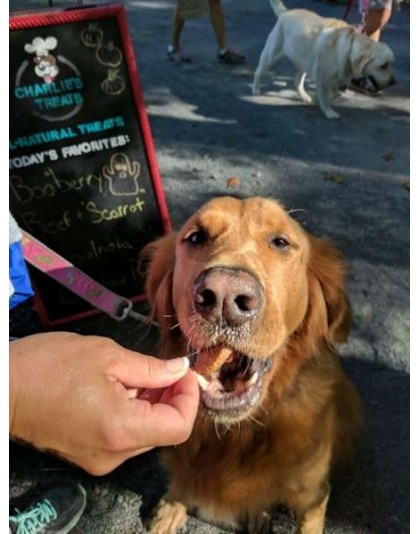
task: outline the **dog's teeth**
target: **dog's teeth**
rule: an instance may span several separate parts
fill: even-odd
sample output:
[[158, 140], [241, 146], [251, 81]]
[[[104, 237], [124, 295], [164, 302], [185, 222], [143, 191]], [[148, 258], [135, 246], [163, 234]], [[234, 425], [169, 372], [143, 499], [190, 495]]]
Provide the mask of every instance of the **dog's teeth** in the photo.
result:
[[259, 374], [258, 372], [254, 372], [252, 376], [250, 378], [246, 383], [247, 386], [250, 386], [256, 383], [258, 379]]
[[209, 381], [199, 373], [195, 372], [197, 379], [198, 382], [201, 388], [205, 391], [207, 388], [209, 384]]
[[254, 373], [249, 380], [247, 380], [246, 384], [247, 386], [251, 386], [257, 382], [258, 378], [258, 373]]

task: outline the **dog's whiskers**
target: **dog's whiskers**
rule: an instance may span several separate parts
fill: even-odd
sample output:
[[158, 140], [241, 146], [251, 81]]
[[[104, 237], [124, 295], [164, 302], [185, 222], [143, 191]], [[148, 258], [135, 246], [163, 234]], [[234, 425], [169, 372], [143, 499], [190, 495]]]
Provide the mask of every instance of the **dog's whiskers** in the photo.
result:
[[187, 357], [190, 360], [199, 353], [199, 350], [196, 350], [192, 352], [189, 352], [183, 356]]
[[[187, 343], [186, 350], [187, 352], [186, 357], [191, 361], [200, 351], [200, 349], [198, 349], [194, 348], [193, 339], [194, 332], [193, 331], [193, 335], [189, 335], [187, 339]], [[191, 331], [192, 327], [190, 327]]]
[[[193, 331], [191, 336], [190, 332], [188, 332], [187, 341], [187, 351], [190, 351], [190, 347], [192, 346], [192, 342], [194, 333], [194, 331]], [[192, 326], [190, 326], [190, 331], [192, 330]]]
[[253, 421], [255, 423], [263, 428], [265, 427], [264, 423], [256, 418], [256, 417], [251, 414], [249, 417], [249, 419]]
[[287, 210], [287, 213], [290, 214], [298, 212], [305, 212], [308, 210], [301, 208], [289, 208], [291, 209]]
[[248, 372], [249, 368], [252, 363], [252, 361], [248, 358], [246, 363], [245, 374]]
[[215, 432], [220, 442], [221, 438], [221, 437], [218, 430], [218, 424], [216, 423], [214, 424]]

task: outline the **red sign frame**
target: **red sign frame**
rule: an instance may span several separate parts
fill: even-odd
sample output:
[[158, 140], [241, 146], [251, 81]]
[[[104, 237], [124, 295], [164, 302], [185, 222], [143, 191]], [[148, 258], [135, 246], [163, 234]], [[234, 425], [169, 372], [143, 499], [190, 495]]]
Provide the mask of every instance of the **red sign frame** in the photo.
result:
[[[172, 232], [172, 228], [161, 178], [157, 161], [153, 139], [143, 96], [128, 24], [124, 7], [120, 4], [95, 7], [83, 7], [65, 10], [53, 10], [46, 12], [39, 12], [24, 14], [12, 14], [9, 20], [9, 32], [39, 28], [48, 28], [77, 23], [87, 23], [101, 21], [107, 19], [114, 19], [118, 27], [121, 39], [123, 56], [128, 75], [128, 79], [135, 105], [135, 111], [144, 147], [144, 151], [151, 183], [162, 228], [164, 233]], [[52, 317], [45, 304], [45, 299], [52, 296], [43, 294], [39, 289], [39, 284], [34, 282], [36, 293], [34, 303], [42, 321], [47, 326], [54, 326], [89, 317], [98, 313], [97, 309], [90, 309], [60, 317]], [[22, 228], [30, 233], [34, 233], [19, 218], [19, 209], [13, 210], [13, 203], [11, 203], [12, 212]], [[122, 295], [134, 302], [146, 299], [144, 294]], [[49, 243], [44, 241], [41, 236], [34, 235], [52, 249], [55, 248]], [[65, 252], [62, 250], [57, 252], [65, 257]]]

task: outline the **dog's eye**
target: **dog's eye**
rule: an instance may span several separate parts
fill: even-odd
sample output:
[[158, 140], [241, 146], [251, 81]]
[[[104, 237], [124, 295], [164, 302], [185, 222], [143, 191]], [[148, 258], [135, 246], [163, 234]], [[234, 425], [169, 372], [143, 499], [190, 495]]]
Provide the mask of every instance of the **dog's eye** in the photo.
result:
[[278, 237], [274, 237], [271, 241], [271, 244], [274, 248], [282, 250], [288, 247], [290, 244], [284, 237], [276, 236]]
[[384, 64], [380, 66], [381, 67], [379, 68], [384, 70], [388, 68], [388, 63], [384, 63]]
[[203, 229], [199, 229], [190, 233], [190, 234], [186, 236], [185, 241], [186, 241], [191, 244], [195, 245], [199, 245], [205, 243], [207, 239], [207, 235], [205, 231]]

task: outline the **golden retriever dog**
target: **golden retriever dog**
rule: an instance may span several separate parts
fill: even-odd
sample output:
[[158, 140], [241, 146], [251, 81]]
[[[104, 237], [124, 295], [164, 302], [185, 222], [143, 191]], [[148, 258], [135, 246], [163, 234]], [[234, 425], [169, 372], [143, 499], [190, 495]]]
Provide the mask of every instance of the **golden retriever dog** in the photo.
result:
[[330, 488], [330, 472], [334, 465], [351, 457], [361, 426], [360, 401], [355, 389], [343, 371], [333, 343], [346, 341], [350, 325], [350, 311], [346, 295], [343, 262], [339, 253], [328, 241], [310, 235], [277, 201], [256, 197], [241, 200], [231, 197], [221, 197], [210, 201], [188, 220], [179, 232], [165, 236], [149, 244], [144, 252], [148, 260], [146, 289], [152, 312], [162, 329], [162, 358], [189, 355], [200, 385], [201, 404], [191, 437], [183, 445], [164, 449], [163, 459], [172, 479], [168, 492], [160, 502], [150, 527], [152, 534], [174, 534], [184, 525], [189, 511], [212, 523], [249, 533], [270, 532], [270, 513], [279, 503], [295, 513], [301, 534], [322, 533]]
[[262, 76], [285, 55], [294, 65], [296, 70], [295, 85], [298, 94], [305, 103], [311, 103], [312, 99], [304, 87], [305, 77], [309, 76], [315, 84], [317, 102], [327, 119], [339, 119], [339, 114], [331, 108], [331, 103], [338, 94], [341, 87], [347, 86], [353, 78], [365, 78], [367, 89], [373, 93], [395, 83], [392, 68], [394, 56], [390, 48], [384, 43], [374, 41], [342, 20], [322, 17], [315, 13], [302, 9], [287, 10], [281, 0], [269, 0], [278, 18], [274, 27], [268, 37], [255, 72], [253, 84], [253, 93], [258, 94]]

